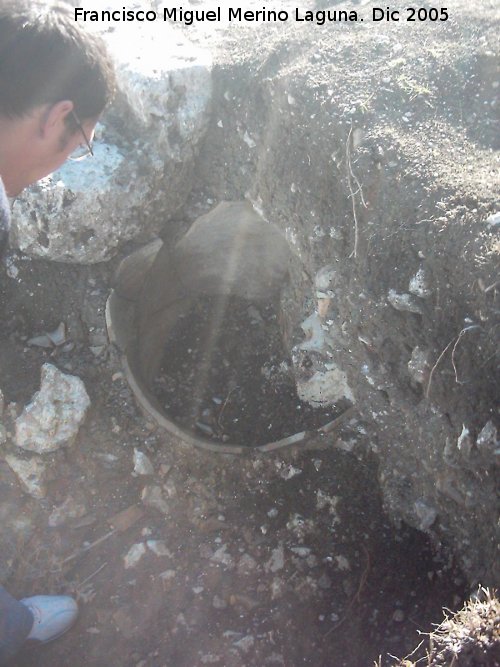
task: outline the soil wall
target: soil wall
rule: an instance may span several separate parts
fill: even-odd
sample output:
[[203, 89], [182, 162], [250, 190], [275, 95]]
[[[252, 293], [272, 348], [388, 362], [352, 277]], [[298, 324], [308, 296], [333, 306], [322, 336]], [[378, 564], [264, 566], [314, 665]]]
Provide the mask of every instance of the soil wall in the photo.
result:
[[[369, 447], [377, 454], [379, 479], [389, 515], [426, 531], [456, 552], [471, 581], [498, 583], [498, 438], [498, 276], [499, 242], [494, 203], [498, 191], [494, 165], [498, 139], [498, 73], [494, 69], [495, 30], [486, 27], [494, 14], [493, 5], [476, 14], [461, 4], [448, 25], [418, 25], [411, 31], [388, 25], [327, 26], [276, 31], [263, 40], [250, 31], [222, 52], [215, 70], [213, 116], [198, 168], [196, 187], [214, 200], [249, 198], [268, 220], [278, 225], [299, 254], [309, 275], [297, 289], [302, 311], [295, 313], [296, 325], [318, 307], [317, 297], [327, 297], [329, 307], [322, 324], [335, 334], [334, 358], [347, 374]], [[318, 276], [327, 272], [330, 278], [326, 293], [317, 294]]]

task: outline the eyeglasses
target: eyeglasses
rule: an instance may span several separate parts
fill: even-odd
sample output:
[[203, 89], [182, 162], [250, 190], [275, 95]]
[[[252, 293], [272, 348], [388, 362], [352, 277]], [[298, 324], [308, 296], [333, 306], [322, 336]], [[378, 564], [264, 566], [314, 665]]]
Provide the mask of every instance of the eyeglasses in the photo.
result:
[[90, 156], [94, 156], [93, 149], [91, 143], [88, 138], [76, 113], [72, 109], [71, 113], [74, 121], [83, 137], [85, 143], [84, 145], [80, 145], [69, 155], [68, 159], [72, 161], [80, 161]]

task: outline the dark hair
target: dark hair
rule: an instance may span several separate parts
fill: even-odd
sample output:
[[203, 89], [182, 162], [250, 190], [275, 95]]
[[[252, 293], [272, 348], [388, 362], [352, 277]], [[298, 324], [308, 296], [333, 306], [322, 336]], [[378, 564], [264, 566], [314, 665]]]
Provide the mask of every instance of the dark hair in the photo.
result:
[[0, 115], [11, 117], [23, 116], [34, 108], [46, 104], [54, 104], [62, 100], [72, 100], [77, 117], [82, 121], [99, 116], [113, 96], [115, 85], [113, 65], [101, 38], [82, 29], [75, 21], [70, 6], [59, 2], [32, 0], [0, 0]]

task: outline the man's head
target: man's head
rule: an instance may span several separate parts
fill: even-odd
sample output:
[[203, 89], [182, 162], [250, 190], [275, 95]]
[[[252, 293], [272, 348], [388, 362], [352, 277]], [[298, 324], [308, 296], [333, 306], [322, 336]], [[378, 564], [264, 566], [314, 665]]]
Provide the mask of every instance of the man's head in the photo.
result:
[[75, 148], [92, 137], [97, 120], [112, 97], [114, 89], [113, 66], [101, 39], [83, 30], [75, 21], [70, 6], [58, 2], [35, 0], [0, 0], [0, 173], [9, 195], [15, 195], [28, 185], [58, 168]]

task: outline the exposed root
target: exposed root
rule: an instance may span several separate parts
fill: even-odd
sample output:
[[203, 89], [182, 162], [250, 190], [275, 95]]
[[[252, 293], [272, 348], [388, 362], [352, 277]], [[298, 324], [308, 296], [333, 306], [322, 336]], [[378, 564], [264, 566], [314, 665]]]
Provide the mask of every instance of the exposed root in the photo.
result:
[[[392, 663], [392, 667], [415, 667], [420, 664], [429, 667], [500, 667], [500, 601], [494, 591], [480, 587], [475, 597], [468, 601], [461, 610], [455, 613], [448, 612], [444, 620], [434, 631], [427, 635], [429, 644], [426, 655], [414, 661], [409, 658], [422, 646], [417, 647], [414, 652], [402, 660]], [[381, 667], [382, 663], [380, 656], [378, 662], [374, 663], [376, 667]]]
[[463, 384], [464, 382], [459, 381], [455, 360], [455, 355], [458, 344], [464, 334], [472, 330], [477, 330], [482, 328], [478, 325], [472, 325], [461, 330], [457, 337], [452, 339], [443, 350], [436, 361], [430, 372], [427, 387], [425, 393], [425, 398], [428, 399], [429, 397], [432, 381], [434, 372], [450, 347], [453, 345], [452, 354], [452, 364], [454, 369], [456, 382], [459, 384]]
[[431, 370], [429, 376], [428, 382], [425, 394], [425, 398], [428, 399], [431, 387], [433, 375], [437, 367], [447, 351], [451, 346], [457, 339], [452, 339], [446, 346], [441, 353], [438, 358]]
[[62, 564], [66, 564], [71, 561], [90, 550], [97, 546], [108, 539], [115, 534], [118, 530], [113, 529], [93, 542], [86, 546], [79, 549], [69, 556], [65, 558], [62, 562]]
[[474, 599], [469, 600], [462, 609], [446, 618], [430, 636], [432, 640], [432, 647], [429, 657], [429, 666], [435, 667], [453, 665], [468, 666], [484, 664], [493, 667], [500, 667], [500, 602], [495, 592], [485, 588], [480, 588]]
[[239, 389], [239, 386], [237, 386], [232, 389], [229, 392], [222, 406], [217, 419], [217, 423], [219, 427], [221, 432], [223, 432], [224, 428], [221, 422], [222, 416], [232, 394], [238, 389]]
[[[351, 138], [353, 130], [352, 125], [347, 137], [346, 146], [347, 170], [347, 176], [348, 184], [352, 206], [354, 222], [354, 247], [350, 257], [357, 258], [359, 239], [359, 225], [356, 208], [355, 196], [359, 194], [362, 203], [365, 208], [368, 208], [364, 198], [361, 185], [353, 171], [351, 159]], [[355, 192], [353, 188], [353, 180], [358, 188]]]
[[371, 562], [369, 553], [365, 546], [361, 545], [365, 554], [366, 560], [366, 564], [360, 579], [356, 593], [354, 595], [350, 601], [342, 618], [329, 630], [325, 633], [324, 637], [326, 637], [339, 628], [347, 619], [355, 603], [359, 603], [361, 594], [366, 584], [371, 567]]

